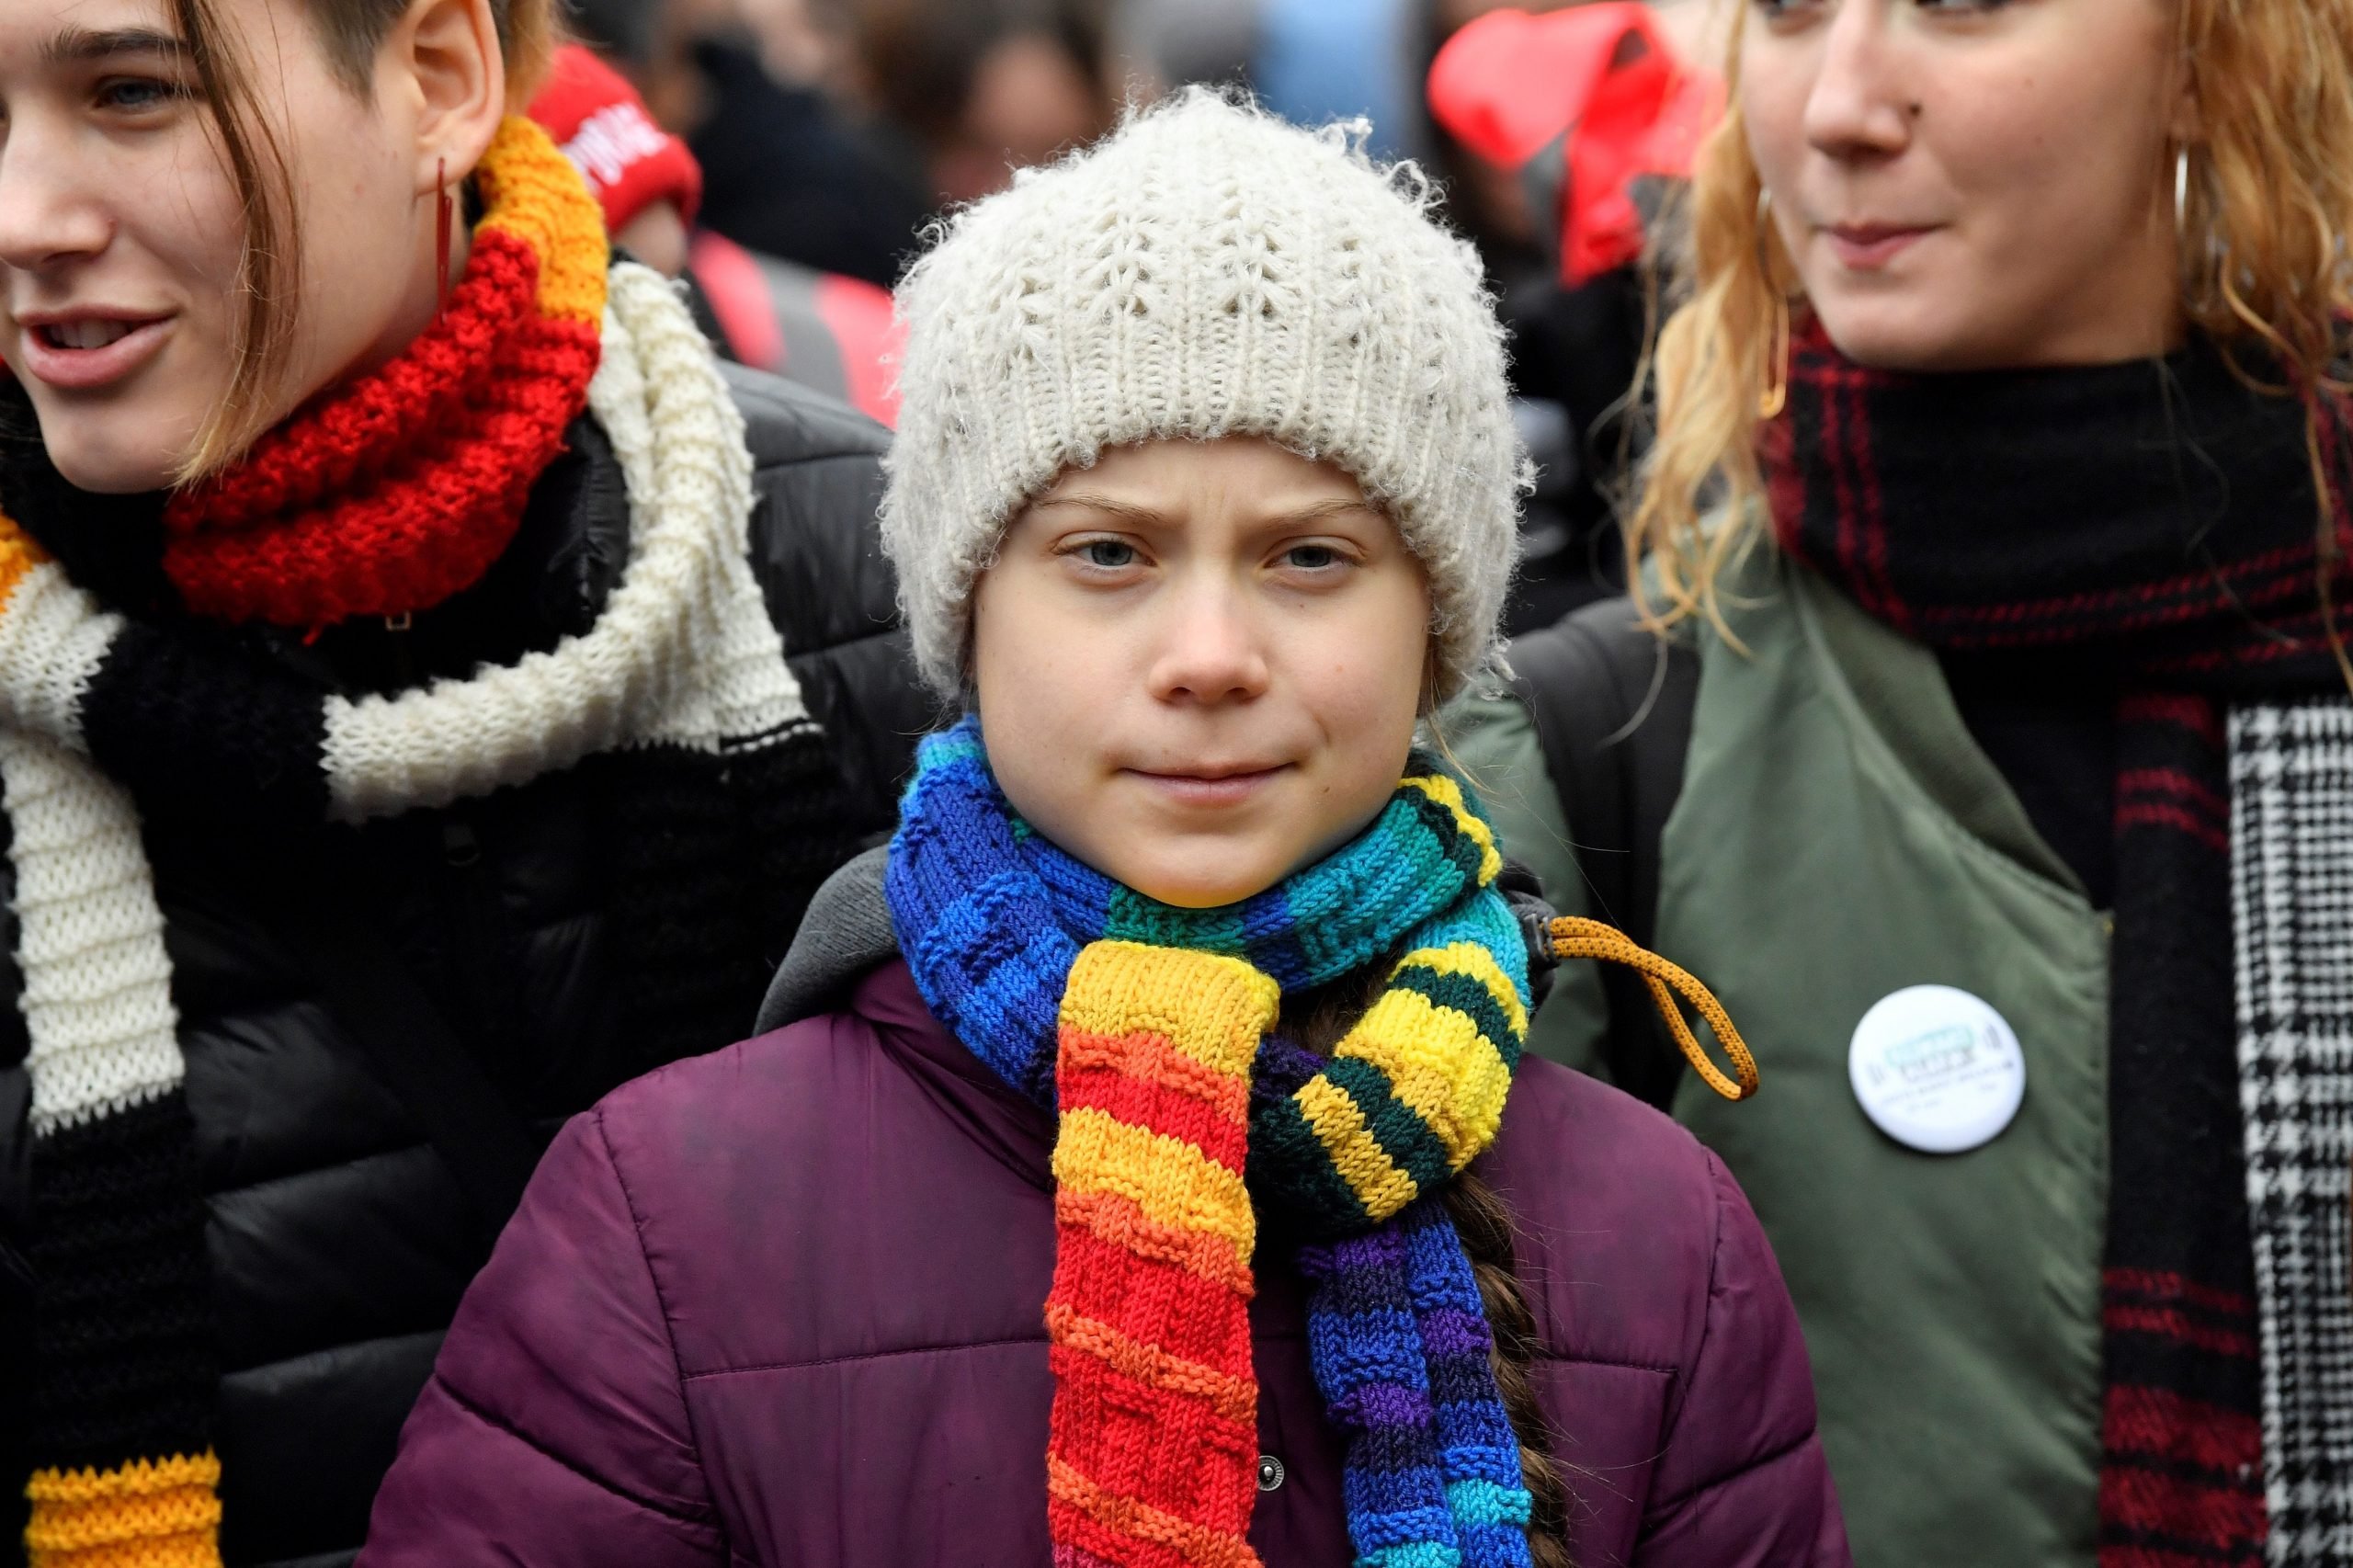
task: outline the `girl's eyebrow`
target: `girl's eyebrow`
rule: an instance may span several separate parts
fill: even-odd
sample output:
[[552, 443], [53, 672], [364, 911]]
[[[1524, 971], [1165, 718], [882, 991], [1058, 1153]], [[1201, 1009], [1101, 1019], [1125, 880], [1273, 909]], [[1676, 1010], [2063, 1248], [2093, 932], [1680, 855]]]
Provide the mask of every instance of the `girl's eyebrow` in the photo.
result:
[[1331, 497], [1296, 509], [1273, 515], [1264, 520], [1268, 525], [1296, 525], [1357, 514], [1365, 514], [1378, 517], [1382, 514], [1372, 502], [1363, 497]]
[[[1300, 507], [1250, 519], [1250, 527], [1260, 528], [1297, 526], [1355, 514], [1381, 515], [1378, 507], [1367, 499], [1357, 497], [1330, 497]], [[1166, 526], [1166, 515], [1154, 508], [1088, 492], [1046, 497], [1034, 505], [1040, 509], [1063, 506], [1085, 508], [1142, 526]]]
[[1141, 525], [1156, 526], [1165, 524], [1165, 515], [1154, 508], [1092, 493], [1078, 493], [1045, 497], [1035, 503], [1035, 508], [1075, 507], [1102, 513]]
[[148, 28], [94, 29], [69, 25], [48, 40], [40, 53], [44, 64], [86, 63], [125, 54], [160, 55], [175, 62], [184, 60], [189, 52], [185, 42], [172, 32]]

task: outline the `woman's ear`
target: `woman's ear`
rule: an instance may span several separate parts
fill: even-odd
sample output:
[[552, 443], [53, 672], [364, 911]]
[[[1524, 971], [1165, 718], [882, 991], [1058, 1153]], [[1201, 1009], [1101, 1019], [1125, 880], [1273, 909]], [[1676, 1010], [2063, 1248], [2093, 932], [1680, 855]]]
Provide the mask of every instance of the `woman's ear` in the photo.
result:
[[2185, 51], [2177, 56], [2170, 89], [2172, 99], [2168, 115], [2168, 140], [2172, 146], [2184, 148], [2199, 145], [2207, 141], [2208, 133], [2200, 96], [2196, 62]]
[[415, 0], [386, 42], [379, 62], [380, 92], [389, 76], [392, 87], [409, 101], [415, 112], [418, 195], [430, 195], [441, 180], [452, 181], [479, 164], [506, 112], [505, 60], [490, 0]]

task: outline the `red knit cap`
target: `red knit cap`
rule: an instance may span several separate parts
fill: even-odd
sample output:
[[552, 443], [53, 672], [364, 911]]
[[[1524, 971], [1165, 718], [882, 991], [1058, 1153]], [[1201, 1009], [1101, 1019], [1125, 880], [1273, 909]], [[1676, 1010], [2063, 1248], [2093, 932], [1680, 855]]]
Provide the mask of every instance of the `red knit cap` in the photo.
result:
[[652, 203], [667, 199], [691, 224], [702, 194], [702, 175], [698, 163], [682, 141], [660, 129], [630, 83], [585, 47], [572, 43], [557, 51], [547, 82], [529, 107], [529, 116], [547, 130], [583, 175], [604, 209], [608, 232], [617, 233]]

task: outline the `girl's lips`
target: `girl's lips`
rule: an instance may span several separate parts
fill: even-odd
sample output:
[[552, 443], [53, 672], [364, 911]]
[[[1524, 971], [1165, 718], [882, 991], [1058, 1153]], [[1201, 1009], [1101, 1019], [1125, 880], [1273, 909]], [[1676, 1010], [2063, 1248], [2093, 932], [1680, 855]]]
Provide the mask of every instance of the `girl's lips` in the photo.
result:
[[93, 391], [121, 381], [146, 364], [165, 346], [173, 318], [166, 317], [141, 323], [123, 336], [101, 348], [79, 349], [57, 347], [40, 324], [20, 324], [16, 341], [17, 354], [16, 368], [44, 384], [61, 391]]
[[1132, 775], [1174, 803], [1203, 808], [1228, 807], [1244, 803], [1286, 770], [1286, 765], [1261, 769], [1209, 777], [1131, 770]]
[[1840, 262], [1850, 269], [1869, 271], [1882, 268], [1914, 244], [1932, 231], [1925, 227], [1904, 228], [1876, 225], [1832, 226], [1823, 231]]

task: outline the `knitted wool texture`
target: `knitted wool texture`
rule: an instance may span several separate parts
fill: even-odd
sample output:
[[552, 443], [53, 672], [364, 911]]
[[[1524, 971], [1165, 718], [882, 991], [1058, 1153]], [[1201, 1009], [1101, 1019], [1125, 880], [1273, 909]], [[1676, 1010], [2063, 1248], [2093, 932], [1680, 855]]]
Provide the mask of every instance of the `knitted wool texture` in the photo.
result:
[[[630, 564], [593, 629], [551, 651], [393, 696], [322, 694], [314, 683], [276, 666], [236, 671], [235, 713], [222, 710], [223, 671], [184, 654], [96, 601], [18, 526], [0, 517], [0, 562], [8, 596], [0, 606], [0, 722], [49, 737], [135, 784], [230, 801], [274, 794], [274, 812], [292, 806], [347, 823], [480, 795], [631, 744], [679, 742], [714, 752], [723, 737], [774, 736], [808, 727], [807, 713], [746, 561], [752, 468], [741, 416], [688, 310], [658, 274], [630, 264], [612, 269], [601, 358], [585, 397], [621, 464], [635, 518]], [[493, 155], [533, 165], [523, 188], [568, 180], [574, 194], [547, 241], [561, 256], [548, 272], [565, 290], [608, 260], [600, 218], [573, 169], [535, 125], [509, 119]], [[102, 742], [117, 729], [92, 703], [136, 670], [142, 747], [109, 753]], [[284, 435], [278, 449], [306, 444], [299, 429]], [[324, 600], [295, 611], [304, 626]]]
[[489, 210], [475, 229], [466, 274], [432, 325], [392, 362], [346, 389], [300, 420], [271, 432], [230, 472], [176, 495], [166, 510], [165, 571], [192, 611], [212, 619], [311, 629], [358, 615], [396, 616], [432, 607], [479, 579], [513, 540], [533, 484], [583, 407], [595, 369], [606, 295], [605, 257], [597, 248], [556, 243], [598, 212], [576, 175], [532, 122], [510, 119], [496, 134], [475, 182]]
[[[611, 752], [631, 791], [658, 795], [665, 833], [710, 805], [774, 815], [771, 795], [808, 795], [808, 767], [827, 762], [747, 559], [753, 472], [741, 417], [693, 318], [666, 280], [628, 265], [613, 268], [587, 403], [613, 448], [632, 505], [629, 563], [593, 627], [544, 653], [392, 697], [343, 698], [272, 662], [197, 657], [156, 629], [100, 607], [19, 525], [0, 515], [0, 783], [9, 821], [31, 1093], [31, 1258], [37, 1277], [28, 1432], [32, 1568], [218, 1568], [219, 1463], [209, 1444], [217, 1381], [206, 1237], [164, 926], [134, 801], [145, 790], [204, 801], [228, 817], [301, 811], [349, 823], [481, 795]], [[596, 207], [542, 131], [509, 120], [482, 171], [494, 222], [526, 235], [543, 318], [605, 296], [607, 247]], [[623, 988], [684, 1009], [710, 963], [705, 954], [636, 956]], [[787, 882], [757, 834], [722, 846], [741, 873], [770, 876], [770, 903]], [[517, 270], [497, 231], [476, 245], [469, 283]], [[759, 938], [705, 927], [692, 946], [727, 954]], [[570, 181], [530, 222], [504, 194], [545, 192]], [[314, 444], [301, 426], [274, 439], [279, 454]], [[824, 843], [823, 824], [792, 823], [804, 846]], [[721, 999], [732, 1017], [757, 991]], [[238, 473], [218, 494], [256, 494]], [[352, 513], [324, 494], [320, 517]], [[704, 1045], [725, 1037], [700, 1017]]]
[[[1180, 910], [1151, 902], [1064, 855], [1014, 817], [990, 773], [975, 720], [926, 741], [892, 848], [886, 889], [903, 949], [927, 1005], [1000, 1077], [1061, 1114], [1054, 1154], [1057, 1264], [1046, 1312], [1056, 1385], [1048, 1449], [1049, 1518], [1057, 1568], [1256, 1563], [1245, 1537], [1255, 1490], [1256, 1392], [1247, 1312], [1256, 1234], [1253, 1196], [1308, 1235], [1343, 1238], [1306, 1255], [1312, 1358], [1329, 1416], [1346, 1440], [1345, 1501], [1358, 1560], [1386, 1568], [1514, 1568], [1529, 1561], [1518, 1445], [1493, 1377], [1491, 1334], [1459, 1235], [1434, 1192], [1494, 1138], [1525, 1036], [1528, 957], [1510, 912], [1492, 884], [1501, 864], [1490, 829], [1452, 777], [1419, 756], [1383, 812], [1358, 840], [1259, 896], [1222, 910]], [[1283, 993], [1323, 984], [1400, 951], [1384, 990], [1324, 1062], [1272, 1036]]]
[[1104, 449], [1160, 437], [1261, 437], [1347, 471], [1391, 516], [1428, 574], [1439, 650], [1439, 697], [1452, 696], [1489, 661], [1517, 549], [1517, 506], [1528, 472], [1510, 416], [1502, 336], [1473, 249], [1434, 222], [1429, 187], [1409, 165], [1384, 171], [1364, 155], [1362, 125], [1310, 132], [1197, 89], [1133, 117], [1109, 139], [955, 215], [897, 290], [907, 336], [899, 380], [902, 409], [881, 517], [923, 674], [945, 695], [961, 689], [972, 586], [1012, 516], [1069, 467], [1091, 465]]

